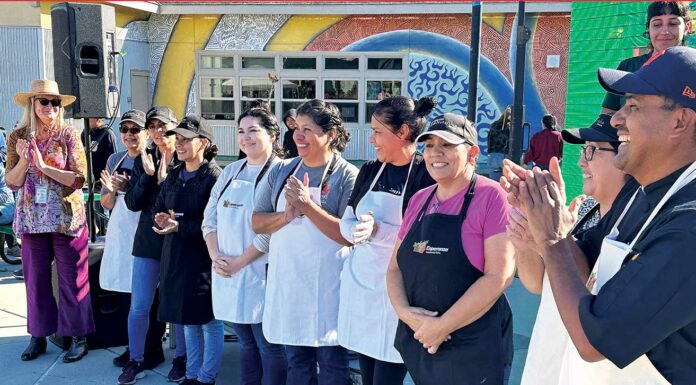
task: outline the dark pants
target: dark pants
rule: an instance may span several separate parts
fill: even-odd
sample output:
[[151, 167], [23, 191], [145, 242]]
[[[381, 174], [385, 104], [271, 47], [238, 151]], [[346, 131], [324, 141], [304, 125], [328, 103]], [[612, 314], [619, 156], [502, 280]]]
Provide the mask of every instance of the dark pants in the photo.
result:
[[362, 385], [402, 385], [407, 371], [406, 366], [401, 363], [394, 363], [377, 360], [371, 357], [360, 354], [358, 355], [362, 381]]
[[[287, 385], [349, 385], [349, 376], [348, 353], [346, 349], [340, 346], [310, 347], [285, 345], [288, 363], [288, 378]], [[317, 375], [317, 362], [319, 366], [319, 375]]]
[[285, 350], [285, 346], [276, 344], [269, 343], [264, 337], [261, 323], [255, 324], [233, 324], [232, 325], [235, 332], [239, 339], [240, 349], [240, 355], [241, 377], [240, 385], [285, 385], [287, 376], [287, 362]]
[[[95, 331], [90, 295], [88, 268], [88, 240], [87, 231], [84, 227], [77, 238], [58, 233], [22, 234], [22, 262], [27, 295], [28, 333], [35, 337], [45, 337], [55, 333], [62, 336], [84, 336]], [[51, 264], [55, 257], [58, 278], [59, 301], [57, 306], [52, 289]]]

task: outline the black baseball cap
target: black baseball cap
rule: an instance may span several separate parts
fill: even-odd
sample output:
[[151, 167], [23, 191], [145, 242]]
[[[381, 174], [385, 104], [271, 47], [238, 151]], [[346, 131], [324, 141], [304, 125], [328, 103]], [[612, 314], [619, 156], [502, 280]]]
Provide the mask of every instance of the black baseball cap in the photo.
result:
[[166, 132], [166, 135], [170, 135], [179, 134], [187, 138], [193, 138], [200, 137], [208, 139], [212, 142], [214, 140], [214, 136], [210, 127], [206, 120], [200, 119], [196, 116], [190, 115], [183, 118], [176, 128]]
[[157, 119], [161, 121], [166, 124], [171, 123], [177, 123], [178, 121], [175, 114], [169, 107], [163, 106], [154, 106], [149, 109], [146, 115], [146, 125], [149, 125], [150, 119]]
[[621, 95], [628, 93], [641, 95], [657, 95], [667, 97], [688, 108], [696, 111], [696, 49], [682, 46], [676, 46], [657, 52], [639, 69], [633, 73], [604, 68], [598, 69], [598, 79], [602, 87], [609, 92]]
[[590, 126], [586, 128], [566, 129], [561, 131], [561, 134], [564, 141], [573, 144], [583, 144], [589, 141], [596, 142], [609, 142], [616, 151], [620, 144], [618, 137], [617, 130], [611, 126], [610, 122], [612, 114], [600, 114], [594, 123]]
[[122, 115], [120, 123], [131, 122], [136, 124], [140, 127], [144, 129], [146, 120], [146, 114], [140, 110], [134, 109], [126, 112]]
[[419, 135], [416, 139], [416, 143], [426, 140], [429, 135], [435, 135], [453, 144], [458, 144], [467, 143], [475, 146], [478, 142], [476, 129], [470, 121], [464, 116], [452, 113], [448, 113], [435, 118], [430, 124], [427, 130]]

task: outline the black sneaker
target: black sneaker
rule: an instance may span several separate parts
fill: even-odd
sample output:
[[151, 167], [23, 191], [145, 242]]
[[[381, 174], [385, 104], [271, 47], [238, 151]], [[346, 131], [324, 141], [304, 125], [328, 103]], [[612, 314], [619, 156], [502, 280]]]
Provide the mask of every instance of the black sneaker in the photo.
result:
[[181, 357], [175, 357], [173, 360], [172, 367], [167, 377], [167, 381], [172, 382], [180, 382], [186, 380], [186, 365], [187, 361], [186, 356]]
[[180, 382], [180, 385], [200, 385], [201, 383], [195, 379], [189, 379], [187, 378]]
[[137, 361], [131, 360], [126, 365], [123, 369], [122, 373], [118, 378], [118, 383], [121, 385], [126, 385], [135, 384], [137, 380], [143, 378], [147, 374], [143, 371], [145, 370], [142, 363]]
[[130, 360], [130, 355], [129, 350], [127, 347], [126, 350], [120, 355], [114, 358], [112, 362], [115, 366], [120, 367], [122, 368], [126, 366]]

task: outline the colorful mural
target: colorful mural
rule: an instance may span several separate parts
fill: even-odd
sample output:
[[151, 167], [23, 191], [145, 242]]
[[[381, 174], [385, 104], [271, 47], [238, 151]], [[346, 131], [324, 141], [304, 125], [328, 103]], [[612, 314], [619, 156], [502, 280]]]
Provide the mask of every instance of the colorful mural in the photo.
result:
[[[374, 51], [405, 52], [409, 54], [408, 92], [411, 97], [436, 96], [439, 100], [438, 112], [467, 112], [468, 69], [471, 20], [467, 14], [442, 15], [332, 15], [322, 16], [300, 15], [153, 15], [149, 24], [151, 83], [154, 104], [168, 104], [180, 115], [196, 111], [195, 50], [235, 50], [361, 52]], [[535, 131], [539, 129], [541, 117], [547, 113], [555, 114], [563, 125], [565, 110], [565, 91], [570, 20], [567, 14], [530, 14], [527, 21], [533, 33], [528, 49], [528, 66], [525, 78], [527, 87], [525, 95], [526, 117]], [[515, 46], [515, 14], [485, 14], [482, 30], [478, 123], [481, 144], [484, 151], [489, 125], [512, 100], [513, 69]], [[561, 68], [546, 68], [547, 55], [560, 55]], [[185, 94], [180, 89], [189, 89]]]

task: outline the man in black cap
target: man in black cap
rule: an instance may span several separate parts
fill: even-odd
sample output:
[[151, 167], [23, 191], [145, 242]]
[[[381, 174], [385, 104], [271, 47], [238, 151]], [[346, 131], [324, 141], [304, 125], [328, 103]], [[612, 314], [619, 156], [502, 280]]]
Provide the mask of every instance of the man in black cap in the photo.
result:
[[[604, 379], [607, 383], [696, 384], [696, 313], [696, 259], [693, 255], [696, 245], [696, 94], [696, 50], [688, 47], [673, 47], [656, 54], [635, 73], [606, 69], [599, 69], [599, 82], [607, 91], [625, 96], [627, 103], [612, 118], [611, 123], [617, 130], [621, 143], [613, 164], [632, 177], [618, 196], [610, 212], [591, 230], [576, 242], [567, 236], [571, 221], [564, 203], [563, 187], [558, 179], [541, 171], [526, 172], [507, 162], [506, 178], [502, 183], [510, 192], [508, 199], [525, 212], [538, 252], [543, 258], [560, 315], [580, 358], [591, 362], [607, 360], [621, 370]], [[583, 270], [592, 272], [587, 283], [580, 278]]]

